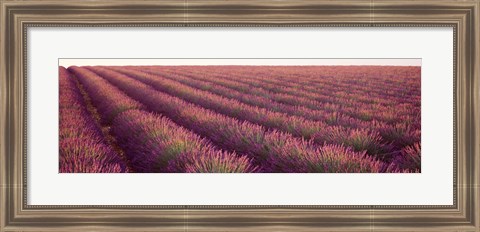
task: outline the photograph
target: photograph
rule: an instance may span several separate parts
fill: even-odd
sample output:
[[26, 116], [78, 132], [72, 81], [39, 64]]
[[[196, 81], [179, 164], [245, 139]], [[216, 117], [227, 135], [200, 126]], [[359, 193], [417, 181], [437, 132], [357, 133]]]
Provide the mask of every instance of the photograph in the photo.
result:
[[175, 60], [160, 60], [154, 65], [137, 60], [90, 60], [59, 59], [59, 173], [421, 173], [421, 59], [324, 59], [316, 62], [301, 61], [289, 62], [262, 61], [255, 65], [255, 60], [236, 62], [205, 60], [175, 63]]

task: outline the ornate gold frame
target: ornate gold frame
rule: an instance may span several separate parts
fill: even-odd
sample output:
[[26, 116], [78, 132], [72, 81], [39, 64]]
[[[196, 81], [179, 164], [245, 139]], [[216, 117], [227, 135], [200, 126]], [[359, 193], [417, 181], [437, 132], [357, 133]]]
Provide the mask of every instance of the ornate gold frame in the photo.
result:
[[[479, 73], [480, 69], [479, 0], [454, 1], [450, 0], [389, 1], [381, 0], [334, 1], [322, 0], [314, 1], [302, 0], [298, 1], [236, 0], [232, 1], [186, 0], [155, 1], [143, 0], [108, 1], [104, 0], [87, 1], [33, 0], [27, 1], [1, 0], [0, 23], [1, 30], [0, 45], [0, 168], [0, 231], [215, 231], [254, 231], [258, 230], [307, 231], [471, 231], [480, 232], [480, 193], [479, 189], [480, 169]], [[27, 79], [26, 66], [26, 28], [35, 26], [110, 26], [133, 27], [157, 26], [200, 27], [210, 26], [223, 27], [258, 26], [357, 26], [362, 27], [411, 26], [448, 26], [454, 28], [455, 66], [455, 119], [454, 202], [453, 206], [30, 206], [26, 204], [26, 137], [27, 133], [26, 114], [26, 83]]]

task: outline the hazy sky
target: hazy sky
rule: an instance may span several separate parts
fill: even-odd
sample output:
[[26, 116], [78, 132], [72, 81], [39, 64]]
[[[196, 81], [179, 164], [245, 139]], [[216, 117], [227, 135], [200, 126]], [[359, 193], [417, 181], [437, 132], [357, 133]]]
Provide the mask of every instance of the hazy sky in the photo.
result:
[[74, 65], [80, 66], [91, 65], [109, 65], [113, 66], [118, 65], [383, 65], [406, 66], [421, 66], [422, 59], [59, 59], [59, 65], [66, 67]]

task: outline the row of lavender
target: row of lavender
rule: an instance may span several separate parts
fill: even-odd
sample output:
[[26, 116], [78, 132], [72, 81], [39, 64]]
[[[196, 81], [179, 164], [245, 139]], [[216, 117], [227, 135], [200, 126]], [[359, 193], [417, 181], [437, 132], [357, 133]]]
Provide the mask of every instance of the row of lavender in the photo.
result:
[[63, 173], [80, 172], [105, 172], [109, 173], [116, 172], [124, 172], [126, 169], [126, 165], [114, 150], [108, 145], [94, 119], [88, 111], [83, 98], [78, 88], [74, 79], [70, 77], [66, 69], [60, 66], [59, 71], [59, 95], [60, 99], [59, 106], [59, 154], [59, 171]]

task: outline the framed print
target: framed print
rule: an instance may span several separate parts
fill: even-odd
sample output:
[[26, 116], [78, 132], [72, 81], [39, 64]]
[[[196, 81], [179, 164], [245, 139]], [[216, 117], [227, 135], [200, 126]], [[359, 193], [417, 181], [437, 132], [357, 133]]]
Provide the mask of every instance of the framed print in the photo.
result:
[[140, 1], [6, 1], [1, 1], [1, 101], [0, 152], [1, 177], [0, 231], [368, 231], [480, 231], [479, 201], [479, 53], [479, 4], [478, 0], [464, 1]]

